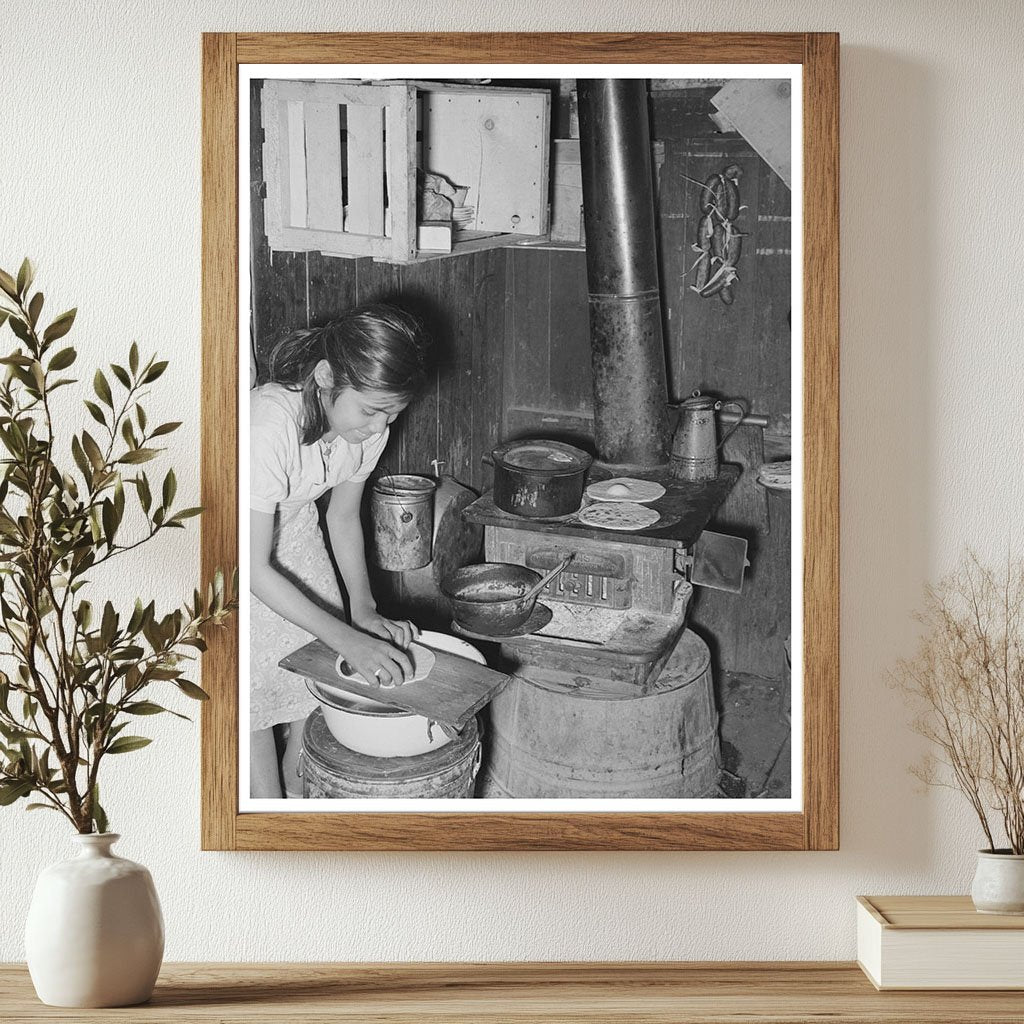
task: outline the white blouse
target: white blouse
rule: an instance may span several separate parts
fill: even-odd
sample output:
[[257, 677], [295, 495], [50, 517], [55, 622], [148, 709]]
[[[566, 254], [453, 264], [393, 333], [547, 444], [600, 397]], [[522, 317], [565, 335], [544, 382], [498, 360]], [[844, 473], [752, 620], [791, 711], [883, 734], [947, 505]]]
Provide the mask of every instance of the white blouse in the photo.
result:
[[250, 391], [250, 508], [271, 514], [281, 505], [283, 512], [308, 504], [339, 483], [347, 481], [357, 482], [365, 480], [375, 467], [388, 441], [389, 428], [357, 445], [338, 437], [329, 442], [319, 440], [308, 446], [300, 442], [300, 421], [302, 409], [302, 393], [271, 382]]

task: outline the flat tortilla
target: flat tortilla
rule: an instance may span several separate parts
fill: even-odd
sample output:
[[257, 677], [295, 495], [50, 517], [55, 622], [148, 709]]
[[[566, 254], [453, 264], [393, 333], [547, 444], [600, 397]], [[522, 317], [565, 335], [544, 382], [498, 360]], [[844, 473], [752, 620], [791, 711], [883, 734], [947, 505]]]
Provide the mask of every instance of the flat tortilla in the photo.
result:
[[661, 517], [658, 511], [641, 504], [626, 502], [598, 502], [581, 510], [577, 518], [581, 524], [602, 529], [625, 531], [635, 531], [647, 528], [658, 522]]

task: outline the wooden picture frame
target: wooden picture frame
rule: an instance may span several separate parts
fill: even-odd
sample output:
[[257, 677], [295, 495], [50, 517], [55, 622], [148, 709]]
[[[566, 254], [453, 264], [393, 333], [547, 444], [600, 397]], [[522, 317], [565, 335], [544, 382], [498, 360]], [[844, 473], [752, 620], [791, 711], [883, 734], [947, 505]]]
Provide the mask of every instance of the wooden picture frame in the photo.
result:
[[839, 742], [838, 139], [838, 35], [829, 33], [737, 34], [277, 34], [215, 33], [202, 36], [202, 505], [202, 573], [208, 579], [216, 567], [238, 564], [238, 495], [239, 173], [238, 81], [240, 65], [293, 63], [598, 64], [802, 64], [803, 102], [803, 290], [804, 410], [802, 810], [796, 812], [620, 813], [317, 813], [239, 812], [238, 697], [239, 649], [237, 629], [214, 637], [203, 660], [203, 685], [212, 695], [202, 714], [202, 848], [214, 850], [833, 850], [839, 843]]

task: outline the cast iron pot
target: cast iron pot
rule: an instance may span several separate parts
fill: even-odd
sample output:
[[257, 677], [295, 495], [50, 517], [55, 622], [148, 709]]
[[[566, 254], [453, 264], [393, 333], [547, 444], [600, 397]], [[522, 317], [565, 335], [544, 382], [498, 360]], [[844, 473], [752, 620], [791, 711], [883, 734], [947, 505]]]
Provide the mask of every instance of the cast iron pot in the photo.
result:
[[498, 509], [515, 515], [533, 518], [551, 518], [570, 514], [580, 509], [587, 472], [592, 463], [592, 457], [586, 452], [567, 444], [551, 440], [531, 439], [504, 443], [492, 450], [491, 457], [494, 469], [494, 502]]
[[486, 563], [462, 567], [451, 574], [442, 583], [441, 590], [451, 603], [453, 618], [459, 626], [471, 632], [496, 636], [504, 635], [524, 624], [533, 612], [538, 595], [524, 597], [542, 578], [540, 574], [524, 566], [506, 563]]

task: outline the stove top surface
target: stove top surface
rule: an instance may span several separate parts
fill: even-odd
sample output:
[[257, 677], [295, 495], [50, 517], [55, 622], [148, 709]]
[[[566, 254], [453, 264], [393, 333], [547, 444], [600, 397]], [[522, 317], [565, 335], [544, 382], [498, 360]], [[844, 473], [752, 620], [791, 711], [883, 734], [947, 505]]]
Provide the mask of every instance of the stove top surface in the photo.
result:
[[[579, 522], [575, 514], [555, 520], [537, 520], [504, 512], [495, 506], [492, 492], [488, 492], [465, 508], [463, 514], [468, 521], [485, 526], [496, 526], [570, 536], [577, 536], [599, 541], [615, 540], [627, 543], [687, 549], [693, 545], [738, 480], [741, 470], [737, 465], [723, 464], [716, 480], [700, 483], [678, 480], [669, 475], [667, 467], [660, 470], [633, 471], [630, 475], [656, 481], [666, 487], [666, 493], [660, 498], [646, 505], [662, 514], [659, 522], [643, 530], [619, 531], [593, 527]], [[596, 465], [587, 479], [589, 483], [616, 475]]]

